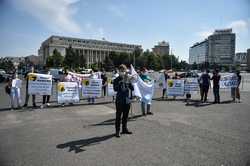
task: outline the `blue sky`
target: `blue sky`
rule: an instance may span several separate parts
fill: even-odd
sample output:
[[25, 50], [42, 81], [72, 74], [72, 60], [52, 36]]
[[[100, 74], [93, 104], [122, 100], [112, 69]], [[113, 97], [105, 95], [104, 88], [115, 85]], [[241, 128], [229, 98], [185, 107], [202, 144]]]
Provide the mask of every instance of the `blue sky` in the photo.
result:
[[237, 36], [236, 45], [236, 51], [246, 51], [250, 46], [250, 0], [0, 0], [0, 57], [7, 56], [26, 56], [32, 54], [36, 54], [42, 42], [51, 35], [75, 36], [73, 37], [100, 39], [104, 37], [107, 40], [115, 42], [122, 42], [142, 45], [143, 49], [150, 49], [158, 42], [164, 40], [169, 42], [174, 54], [178, 56], [182, 59], [187, 60], [189, 47], [194, 43], [203, 40], [216, 29], [232, 27]]

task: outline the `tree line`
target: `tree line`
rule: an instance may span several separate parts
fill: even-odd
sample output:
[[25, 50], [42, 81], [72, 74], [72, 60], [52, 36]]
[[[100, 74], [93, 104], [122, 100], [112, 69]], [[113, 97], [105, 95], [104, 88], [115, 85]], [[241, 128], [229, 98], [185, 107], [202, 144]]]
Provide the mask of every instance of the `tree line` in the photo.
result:
[[186, 61], [179, 61], [178, 57], [174, 55], [157, 55], [152, 52], [148, 50], [142, 52], [142, 50], [137, 49], [132, 53], [120, 52], [112, 52], [107, 56], [105, 58], [103, 62], [96, 63], [89, 65], [88, 67], [86, 63], [87, 63], [85, 55], [79, 54], [70, 46], [70, 47], [66, 49], [66, 53], [64, 58], [60, 53], [60, 52], [55, 49], [52, 55], [48, 57], [46, 62], [46, 66], [51, 67], [63, 67], [72, 69], [77, 70], [79, 70], [83, 68], [93, 68], [97, 70], [100, 69], [105, 69], [106, 71], [110, 71], [117, 67], [121, 64], [125, 64], [128, 65], [133, 64], [136, 68], [140, 68], [145, 67], [149, 69], [155, 70], [168, 69], [184, 70], [190, 67]]

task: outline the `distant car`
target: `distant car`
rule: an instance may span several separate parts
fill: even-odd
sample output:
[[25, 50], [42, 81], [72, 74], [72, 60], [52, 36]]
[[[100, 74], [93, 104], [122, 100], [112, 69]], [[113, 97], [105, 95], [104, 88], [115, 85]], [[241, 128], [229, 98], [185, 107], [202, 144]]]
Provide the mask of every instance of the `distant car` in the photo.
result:
[[91, 74], [89, 73], [93, 70], [91, 69], [85, 69], [81, 71], [81, 74]]
[[154, 73], [154, 70], [148, 70], [148, 73]]
[[52, 74], [52, 79], [57, 82], [58, 81], [62, 79], [63, 77], [63, 73], [62, 69], [51, 69], [49, 70], [50, 74], [51, 76]]
[[5, 70], [1, 69], [0, 70], [0, 74], [2, 75], [6, 74]]
[[196, 78], [200, 76], [195, 72], [191, 71], [192, 72], [184, 72], [180, 74], [179, 75], [180, 78], [191, 77]]

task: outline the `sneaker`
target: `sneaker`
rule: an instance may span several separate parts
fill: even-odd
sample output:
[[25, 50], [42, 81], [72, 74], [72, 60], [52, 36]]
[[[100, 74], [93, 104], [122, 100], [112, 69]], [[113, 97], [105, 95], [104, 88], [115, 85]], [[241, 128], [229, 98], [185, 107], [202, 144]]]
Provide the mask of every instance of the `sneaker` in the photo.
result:
[[23, 107], [27, 107], [27, 104], [24, 104]]
[[50, 103], [46, 103], [46, 106], [50, 106]]

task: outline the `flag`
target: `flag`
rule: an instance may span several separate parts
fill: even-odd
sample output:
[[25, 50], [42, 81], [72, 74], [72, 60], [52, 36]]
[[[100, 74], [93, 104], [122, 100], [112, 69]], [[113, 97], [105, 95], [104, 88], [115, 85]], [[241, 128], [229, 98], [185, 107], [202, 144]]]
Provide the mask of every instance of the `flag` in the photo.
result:
[[137, 78], [136, 80], [132, 82], [132, 84], [134, 88], [134, 96], [135, 96], [139, 97], [141, 101], [147, 104], [151, 104], [152, 98], [154, 94], [154, 80], [153, 80], [150, 82], [145, 82], [143, 81], [135, 70], [133, 66], [131, 64], [131, 75], [136, 78]]

